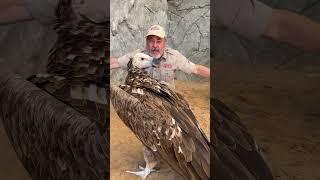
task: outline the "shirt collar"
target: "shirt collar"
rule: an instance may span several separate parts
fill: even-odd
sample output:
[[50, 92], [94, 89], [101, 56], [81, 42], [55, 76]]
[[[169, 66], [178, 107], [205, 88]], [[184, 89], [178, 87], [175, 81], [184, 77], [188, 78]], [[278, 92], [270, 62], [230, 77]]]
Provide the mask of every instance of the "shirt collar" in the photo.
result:
[[162, 56], [161, 59], [162, 60], [166, 61], [167, 59], [167, 47], [164, 51]]

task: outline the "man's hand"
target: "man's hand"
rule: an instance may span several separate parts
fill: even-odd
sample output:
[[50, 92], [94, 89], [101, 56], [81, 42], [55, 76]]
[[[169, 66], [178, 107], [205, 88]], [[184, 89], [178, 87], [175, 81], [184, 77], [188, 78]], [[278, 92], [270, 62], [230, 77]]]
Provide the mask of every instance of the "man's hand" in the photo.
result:
[[118, 64], [118, 59], [116, 58], [110, 58], [110, 69], [115, 69], [120, 67], [119, 62]]

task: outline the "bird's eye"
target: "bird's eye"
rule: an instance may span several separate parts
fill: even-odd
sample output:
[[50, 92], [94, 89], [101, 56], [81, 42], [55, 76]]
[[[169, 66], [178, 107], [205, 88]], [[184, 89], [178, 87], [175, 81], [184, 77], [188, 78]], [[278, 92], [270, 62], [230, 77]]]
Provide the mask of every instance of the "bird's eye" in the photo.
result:
[[141, 58], [141, 60], [144, 60], [146, 58]]

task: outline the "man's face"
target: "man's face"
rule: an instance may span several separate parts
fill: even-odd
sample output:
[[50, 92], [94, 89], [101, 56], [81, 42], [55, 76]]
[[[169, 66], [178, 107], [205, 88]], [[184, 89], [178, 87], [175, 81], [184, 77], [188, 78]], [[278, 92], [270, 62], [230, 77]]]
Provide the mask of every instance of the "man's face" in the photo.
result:
[[153, 57], [154, 58], [159, 58], [163, 55], [165, 48], [166, 44], [166, 40], [163, 38], [158, 37], [158, 36], [151, 35], [147, 37], [146, 44], [146, 48], [149, 52], [149, 55]]

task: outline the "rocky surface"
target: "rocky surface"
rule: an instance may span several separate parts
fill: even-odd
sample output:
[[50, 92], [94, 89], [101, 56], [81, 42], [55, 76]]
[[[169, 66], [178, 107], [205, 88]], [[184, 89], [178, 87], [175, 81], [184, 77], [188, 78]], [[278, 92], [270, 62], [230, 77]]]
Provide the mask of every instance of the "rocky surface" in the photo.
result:
[[[118, 57], [136, 49], [145, 47], [145, 35], [149, 27], [154, 24], [159, 24], [167, 29], [168, 39], [168, 45], [173, 48], [178, 50], [192, 61], [209, 66], [209, 18], [210, 20], [209, 0], [192, 1], [190, 0], [132, 0], [128, 1], [124, 0], [114, 0], [110, 2], [110, 10], [111, 29], [110, 34], [111, 52], [111, 56]], [[24, 76], [44, 71], [45, 66], [47, 62], [47, 55], [55, 40], [56, 36], [54, 32], [49, 27], [45, 27], [36, 22], [27, 22], [6, 26], [0, 26], [0, 60], [1, 68], [9, 69]], [[119, 80], [123, 79], [125, 73], [121, 70], [112, 71], [112, 76], [115, 80]], [[182, 73], [178, 75], [178, 79], [193, 78]]]
[[[117, 0], [115, 1], [111, 1], [111, 56], [118, 57], [136, 49], [143, 49], [145, 46], [145, 35], [149, 27], [154, 24], [159, 24], [166, 29], [168, 37], [168, 46], [178, 50], [193, 62], [203, 64], [209, 66], [209, 48], [210, 36], [209, 38], [210, 5], [209, 0], [194, 1], [188, 0], [161, 0], [157, 1], [151, 0], [142, 0], [138, 1], [134, 0], [129, 1], [121, 0]], [[114, 81], [122, 81], [125, 74], [124, 71], [118, 69], [111, 72]], [[177, 79], [192, 79], [193, 77], [181, 73], [177, 75]]]

